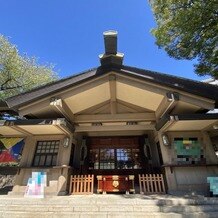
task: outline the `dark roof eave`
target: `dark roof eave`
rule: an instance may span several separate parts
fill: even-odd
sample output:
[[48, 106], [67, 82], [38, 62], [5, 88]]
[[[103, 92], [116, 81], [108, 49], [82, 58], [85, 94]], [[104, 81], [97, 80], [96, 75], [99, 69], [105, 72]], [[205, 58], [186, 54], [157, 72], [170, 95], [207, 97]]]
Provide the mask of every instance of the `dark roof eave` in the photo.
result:
[[167, 122], [168, 122], [172, 120], [176, 121], [180, 121], [203, 120], [218, 120], [218, 113], [215, 113], [211, 114], [188, 114], [172, 115], [167, 115], [163, 117], [156, 123], [155, 127], [158, 132]]
[[9, 109], [8, 105], [6, 101], [0, 100], [0, 112], [3, 108], [4, 110]]
[[28, 119], [22, 120], [0, 120], [0, 126], [12, 126], [17, 125], [21, 126], [34, 125], [54, 125], [54, 124], [67, 127], [69, 130], [74, 131], [74, 126], [64, 118], [60, 118], [56, 119], [32, 119], [26, 120]]
[[[45, 86], [37, 88], [21, 94], [6, 99], [8, 106], [14, 108], [18, 108], [22, 106], [30, 103], [34, 101], [36, 101], [40, 99], [56, 93], [72, 86], [72, 85], [76, 85], [84, 81], [84, 82], [91, 78], [95, 78], [96, 76], [96, 74], [92, 75], [89, 76], [89, 77], [79, 80], [74, 83], [65, 85], [65, 86], [58, 88], [50, 88], [53, 86], [58, 86], [60, 82], [61, 81], [57, 81], [53, 83], [45, 85]], [[30, 96], [26, 101], [26, 99], [22, 101], [21, 99], [19, 102], [19, 98], [23, 98], [21, 97], [26, 95], [30, 95]], [[38, 92], [36, 97], [35, 98], [33, 92]], [[74, 78], [75, 78], [81, 75], [76, 75]], [[86, 72], [89, 73], [90, 71]], [[70, 77], [72, 78], [74, 77]], [[31, 95], [32, 93], [32, 97]]]
[[161, 85], [173, 88], [179, 90], [183, 91], [202, 97], [215, 101], [215, 107], [218, 107], [218, 86], [197, 81], [180, 77], [175, 76], [156, 72], [142, 69], [128, 66], [123, 66], [121, 72], [134, 77], [138, 78], [139, 75], [143, 80], [155, 83], [159, 85]]
[[13, 115], [18, 115], [18, 112], [12, 108], [9, 107], [6, 101], [4, 101], [0, 100], [0, 113], [7, 113]]
[[200, 82], [192, 80], [161, 73], [151, 71], [137, 68], [123, 65], [122, 66], [114, 65], [109, 65], [97, 68], [85, 71], [83, 73], [69, 77], [70, 78], [63, 79], [52, 83], [32, 90], [22, 94], [12, 97], [6, 100], [6, 101], [10, 108], [17, 108], [37, 100], [56, 93], [72, 86], [79, 84], [88, 80], [99, 76], [110, 71], [115, 71], [123, 75], [124, 74], [157, 84], [194, 94], [195, 95], [203, 97], [208, 99], [215, 100], [215, 106], [218, 107], [218, 87]]
[[188, 114], [174, 115], [174, 116], [176, 120], [184, 120], [182, 121], [189, 120], [213, 120], [218, 119], [218, 113], [212, 113], [210, 114]]

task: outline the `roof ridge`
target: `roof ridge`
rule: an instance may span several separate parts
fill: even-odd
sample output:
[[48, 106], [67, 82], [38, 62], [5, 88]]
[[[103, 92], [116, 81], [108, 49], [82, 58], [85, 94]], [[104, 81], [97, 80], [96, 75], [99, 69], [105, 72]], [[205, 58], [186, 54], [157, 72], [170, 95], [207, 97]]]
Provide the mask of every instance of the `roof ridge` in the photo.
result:
[[134, 67], [126, 65], [123, 65], [123, 67], [127, 67], [133, 69], [140, 70], [140, 71], [152, 73], [161, 75], [173, 78], [184, 80], [197, 83], [201, 85], [205, 85], [206, 86], [211, 87], [215, 88], [214, 87], [218, 89], [218, 86], [212, 85], [214, 84], [204, 83], [204, 82], [192, 79], [179, 76], [173, 75], [166, 73], [159, 72], [150, 70], [142, 69], [143, 68]]

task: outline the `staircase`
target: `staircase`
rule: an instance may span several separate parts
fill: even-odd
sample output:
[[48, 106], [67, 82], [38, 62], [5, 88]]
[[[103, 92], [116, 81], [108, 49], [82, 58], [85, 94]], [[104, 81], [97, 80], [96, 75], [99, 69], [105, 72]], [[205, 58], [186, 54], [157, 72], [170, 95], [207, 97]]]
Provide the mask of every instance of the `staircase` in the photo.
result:
[[184, 197], [176, 197], [168, 195], [163, 196], [159, 195], [146, 196], [144, 195], [94, 195], [66, 196], [48, 197], [44, 199], [38, 199], [10, 196], [4, 195], [0, 196], [0, 217], [3, 218], [41, 218], [41, 217], [45, 218], [49, 217], [56, 218], [67, 218], [71, 217], [75, 218], [80, 217], [107, 218], [119, 218], [123, 217], [127, 218], [132, 217], [159, 217], [163, 218], [186, 217], [218, 217], [218, 198], [207, 198], [202, 196]]

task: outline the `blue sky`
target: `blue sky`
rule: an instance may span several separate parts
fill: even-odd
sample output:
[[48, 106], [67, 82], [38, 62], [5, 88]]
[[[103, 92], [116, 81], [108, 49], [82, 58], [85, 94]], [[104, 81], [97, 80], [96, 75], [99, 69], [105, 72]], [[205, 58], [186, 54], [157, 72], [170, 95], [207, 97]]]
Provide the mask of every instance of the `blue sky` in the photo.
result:
[[1, 13], [0, 14], [0, 33], [10, 38], [10, 41], [16, 45], [21, 53], [26, 53], [30, 56], [34, 56], [38, 57], [40, 63], [51, 63], [55, 64], [55, 69], [61, 77], [65, 77], [99, 65], [98, 55], [104, 52], [103, 37], [102, 33], [106, 30], [113, 29], [118, 31], [118, 51], [125, 53], [124, 64], [127, 65], [152, 70], [198, 80], [204, 79], [195, 75], [192, 61], [179, 61], [168, 57], [165, 51], [158, 48], [155, 44], [155, 39], [150, 32], [151, 28], [155, 27], [154, 19], [148, 1], [144, 0], [30, 0], [0, 0]]

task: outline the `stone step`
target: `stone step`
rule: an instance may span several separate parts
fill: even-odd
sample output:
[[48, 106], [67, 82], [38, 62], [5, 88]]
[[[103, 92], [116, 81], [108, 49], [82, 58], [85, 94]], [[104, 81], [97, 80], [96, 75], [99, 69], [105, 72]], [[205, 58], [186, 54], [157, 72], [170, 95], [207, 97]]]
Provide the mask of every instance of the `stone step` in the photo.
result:
[[188, 212], [186, 213], [199, 212], [218, 212], [218, 206], [216, 205], [212, 205], [190, 206], [185, 205], [171, 206], [159, 206], [137, 205], [118, 205], [114, 204], [116, 205], [91, 205], [93, 206], [87, 205], [69, 205], [65, 206], [51, 205], [16, 205], [0, 206], [0, 211], [9, 211], [14, 212], [12, 211], [29, 212], [108, 212], [112, 211], [117, 212], [159, 212], [168, 213], [172, 212], [179, 213]]
[[193, 197], [185, 198], [187, 197], [161, 196], [152, 196], [130, 195], [85, 195], [81, 196], [60, 196], [44, 198], [45, 199], [26, 198], [22, 197], [0, 196], [0, 218], [21, 217], [38, 217], [36, 218], [43, 217], [43, 218], [50, 217], [56, 217], [60, 218], [69, 217], [91, 217], [95, 218], [100, 217], [142, 217], [186, 217], [218, 217], [218, 198]]
[[0, 217], [3, 218], [42, 218], [40, 217], [47, 218], [72, 218], [70, 217], [77, 218], [128, 218], [140, 218], [144, 217], [153, 218], [217, 218], [218, 216], [218, 212], [213, 212], [205, 213], [201, 212], [193, 213], [165, 213], [157, 212], [153, 213], [135, 212], [118, 212], [120, 213], [114, 212], [82, 212], [84, 213], [78, 212], [40, 212], [13, 212], [9, 211], [4, 213], [0, 212]]
[[113, 204], [122, 205], [143, 205], [145, 204], [151, 206], [162, 206], [167, 205], [165, 206], [187, 205], [217, 205], [218, 207], [218, 198], [202, 199], [181, 199], [183, 198], [175, 199], [152, 199], [154, 200], [149, 199], [133, 198], [132, 199], [126, 198], [116, 198], [110, 197], [112, 198], [106, 197], [108, 198], [100, 197], [94, 197], [84, 196], [80, 197], [76, 196], [77, 197], [66, 196], [66, 197], [44, 198], [45, 199], [26, 198], [22, 197], [16, 198], [7, 197], [9, 198], [1, 198], [0, 196], [0, 206], [11, 205], [58, 205], [94, 205], [115, 205]]

